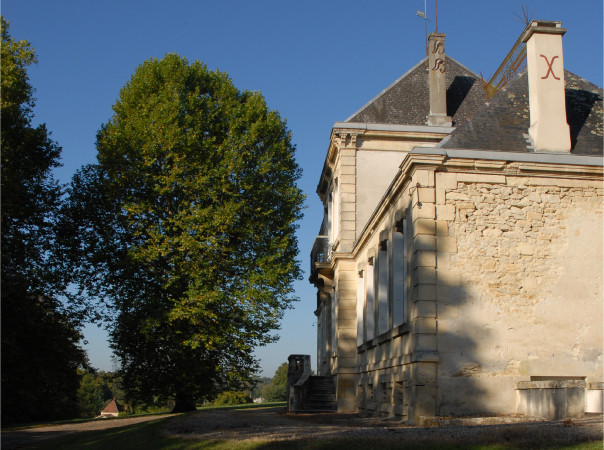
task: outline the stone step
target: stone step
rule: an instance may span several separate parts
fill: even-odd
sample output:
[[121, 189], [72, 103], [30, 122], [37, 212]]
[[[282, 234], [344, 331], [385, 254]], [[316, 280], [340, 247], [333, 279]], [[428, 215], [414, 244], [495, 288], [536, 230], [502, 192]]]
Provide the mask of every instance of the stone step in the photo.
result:
[[337, 411], [337, 405], [335, 387], [331, 377], [311, 376], [309, 379], [309, 388], [303, 410], [306, 412], [328, 412]]

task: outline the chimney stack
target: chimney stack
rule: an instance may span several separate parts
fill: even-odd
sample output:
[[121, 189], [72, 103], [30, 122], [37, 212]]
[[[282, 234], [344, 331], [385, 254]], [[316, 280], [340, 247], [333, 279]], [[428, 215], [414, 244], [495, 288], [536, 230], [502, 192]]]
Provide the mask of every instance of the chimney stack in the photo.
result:
[[522, 37], [522, 42], [526, 43], [527, 51], [528, 82], [529, 86], [530, 122], [529, 134], [535, 148], [535, 152], [544, 153], [570, 153], [571, 148], [570, 131], [566, 116], [564, 66], [563, 62], [562, 37], [567, 30], [561, 27], [561, 22], [545, 21], [539, 21], [533, 20]]
[[446, 65], [445, 47], [444, 44], [445, 34], [431, 33], [428, 38], [428, 44], [429, 57], [428, 61], [430, 102], [430, 114], [427, 118], [427, 124], [431, 126], [439, 126], [452, 127], [452, 122], [451, 116], [447, 116], [446, 105], [446, 85], [445, 81]]

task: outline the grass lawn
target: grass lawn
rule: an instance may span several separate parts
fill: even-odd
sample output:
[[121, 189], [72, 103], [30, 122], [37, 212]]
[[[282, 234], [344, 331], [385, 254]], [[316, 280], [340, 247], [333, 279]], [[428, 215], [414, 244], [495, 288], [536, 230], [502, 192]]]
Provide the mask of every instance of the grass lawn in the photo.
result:
[[239, 405], [207, 406], [199, 407], [196, 409], [201, 410], [227, 409], [255, 409], [268, 408], [281, 407], [281, 406], [285, 407], [288, 403], [284, 401], [282, 402], [275, 402], [255, 403], [251, 403]]
[[170, 414], [169, 409], [168, 411], [130, 415], [102, 419], [90, 418], [78, 418], [55, 421], [39, 422], [35, 422], [19, 424], [15, 424], [8, 427], [2, 427], [2, 433], [18, 430], [40, 427], [45, 427], [57, 425], [84, 423], [99, 420], [117, 420], [126, 419], [134, 417], [161, 415]]
[[[80, 418], [55, 421], [29, 423], [19, 424], [15, 424], [8, 427], [3, 427], [1, 431], [6, 432], [29, 428], [44, 427], [55, 425], [82, 423], [98, 420], [117, 420], [126, 419], [134, 417], [138, 417], [170, 414], [170, 409], [165, 411], [121, 416], [116, 418], [99, 419], [93, 418]], [[271, 402], [267, 403], [257, 404], [252, 403], [243, 405], [219, 406], [205, 406], [196, 408], [200, 410], [227, 409], [253, 409], [286, 406], [287, 402]]]
[[[314, 450], [427, 450], [514, 450], [524, 448], [513, 444], [479, 445], [446, 445], [438, 444], [430, 445], [422, 444], [418, 446], [410, 442], [398, 442], [390, 440], [372, 439], [299, 440], [281, 441], [246, 441], [238, 442], [174, 438], [161, 435], [161, 429], [166, 420], [178, 420], [179, 417], [169, 417], [139, 424], [107, 430], [84, 432], [49, 440], [27, 448], [29, 449], [50, 450], [77, 449], [96, 450], [136, 450], [140, 449], [151, 450], [161, 449], [170, 450], [276, 450], [284, 449], [291, 450], [307, 449]], [[562, 450], [602, 450], [602, 441], [566, 446], [539, 447], [543, 449]]]

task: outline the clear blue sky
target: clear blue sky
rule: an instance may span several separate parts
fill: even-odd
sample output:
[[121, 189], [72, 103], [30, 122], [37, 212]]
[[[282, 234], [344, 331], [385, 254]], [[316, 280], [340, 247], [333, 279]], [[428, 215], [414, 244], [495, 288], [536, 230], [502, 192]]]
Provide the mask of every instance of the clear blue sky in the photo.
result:
[[[63, 167], [55, 175], [65, 184], [80, 166], [95, 162], [95, 133], [109, 119], [120, 89], [144, 60], [173, 52], [228, 73], [239, 89], [262, 91], [270, 108], [278, 110], [287, 121], [297, 148], [297, 159], [304, 172], [299, 184], [307, 195], [308, 208], [299, 230], [300, 257], [308, 278], [309, 252], [322, 220], [322, 208], [315, 192], [333, 124], [348, 117], [424, 57], [424, 22], [413, 11], [424, 8], [424, 0], [375, 1], [303, 1], [183, 1], [132, 1], [4, 0], [1, 12], [10, 23], [13, 38], [30, 40], [38, 55], [39, 64], [28, 72], [36, 91], [35, 123], [46, 123], [54, 138], [63, 148]], [[522, 13], [519, 1], [439, 1], [438, 31], [446, 34], [447, 53], [477, 73], [493, 74], [523, 29], [512, 12]], [[528, 5], [531, 12], [536, 6], [535, 19], [561, 21], [568, 30], [563, 39], [565, 68], [602, 87], [603, 21], [602, 1], [534, 0]], [[315, 290], [306, 280], [295, 284], [300, 301], [284, 318], [279, 342], [257, 350], [264, 376], [271, 376], [290, 353], [311, 354], [314, 369], [316, 351]], [[91, 362], [96, 368], [111, 370], [110, 352], [104, 332], [91, 326], [85, 330]], [[428, 1], [429, 31], [434, 29], [434, 0]]]

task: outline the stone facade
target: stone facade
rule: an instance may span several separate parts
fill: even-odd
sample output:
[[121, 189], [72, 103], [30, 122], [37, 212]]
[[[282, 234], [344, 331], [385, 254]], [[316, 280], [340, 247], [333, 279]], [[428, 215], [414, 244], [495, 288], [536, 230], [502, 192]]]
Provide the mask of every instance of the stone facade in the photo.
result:
[[[422, 416], [515, 413], [517, 384], [534, 379], [581, 379], [591, 382], [602, 382], [602, 287], [603, 185], [601, 175], [565, 179], [558, 173], [543, 177], [443, 171], [448, 162], [411, 154], [405, 159], [412, 176], [401, 171], [352, 253], [355, 264], [346, 263], [347, 270], [334, 273], [339, 312], [337, 352], [333, 354], [334, 369], [355, 366], [354, 391], [350, 385], [351, 375], [338, 385], [339, 404], [348, 411], [354, 394], [356, 408], [371, 414], [395, 417], [417, 423]], [[379, 330], [379, 293], [367, 296], [367, 284], [355, 282], [353, 278], [372, 277], [380, 282], [374, 273], [381, 240], [393, 241], [398, 222], [403, 221], [403, 245], [407, 275], [402, 284], [408, 311], [396, 311], [394, 281], [388, 283], [385, 307], [386, 329]], [[500, 172], [510, 171], [516, 162], [498, 162]], [[413, 170], [415, 165], [438, 164], [436, 170]], [[391, 268], [394, 255], [383, 252]], [[375, 306], [368, 313], [366, 303], [371, 301]], [[350, 342], [354, 336], [357, 346], [354, 350]], [[371, 314], [376, 320], [366, 323]], [[368, 333], [368, 325], [377, 330]]]
[[[603, 360], [603, 180], [602, 141], [592, 141], [593, 129], [602, 134], [602, 90], [584, 81], [567, 90], [567, 104], [579, 105], [574, 97], [599, 96], [577, 121], [573, 114], [567, 114], [572, 146], [570, 152], [536, 152], [529, 133], [526, 72], [475, 112], [475, 117], [456, 127], [336, 122], [317, 193], [325, 205], [325, 217], [311, 263], [311, 280], [317, 288], [318, 344], [317, 374], [331, 377], [336, 387], [338, 409], [394, 418], [412, 423], [430, 423], [430, 417], [520, 413], [558, 417], [602, 410]], [[523, 97], [523, 102], [509, 101], [512, 91]], [[455, 147], [458, 142], [471, 143], [471, 148]], [[412, 81], [399, 79], [396, 87]], [[566, 71], [566, 80], [578, 79]], [[320, 253], [318, 244], [330, 246]], [[379, 103], [381, 96], [368, 105]]]
[[[437, 203], [448, 207], [442, 215], [437, 214], [437, 222], [444, 221], [436, 238], [437, 339], [439, 352], [437, 414], [444, 415], [482, 412], [499, 413], [514, 411], [516, 383], [535, 377], [586, 377], [587, 381], [602, 381], [602, 235], [602, 180], [582, 180], [562, 178], [490, 177], [491, 181], [480, 183], [463, 174], [442, 174], [437, 180]], [[439, 189], [439, 180], [452, 188]], [[487, 401], [476, 394], [477, 389], [484, 392]]]

